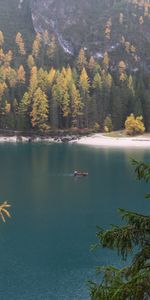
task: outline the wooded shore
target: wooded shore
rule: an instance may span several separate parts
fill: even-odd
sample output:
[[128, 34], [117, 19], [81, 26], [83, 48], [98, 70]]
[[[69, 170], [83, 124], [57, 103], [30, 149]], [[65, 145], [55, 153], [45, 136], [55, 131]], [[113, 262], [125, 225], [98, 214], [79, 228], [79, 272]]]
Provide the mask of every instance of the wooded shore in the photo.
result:
[[94, 147], [98, 147], [129, 148], [150, 148], [150, 135], [147, 134], [135, 136], [127, 136], [123, 135], [121, 136], [117, 135], [117, 134], [113, 136], [102, 133], [91, 133], [87, 132], [87, 133], [82, 131], [74, 134], [64, 130], [60, 131], [52, 131], [48, 133], [42, 133], [30, 131], [30, 132], [13, 131], [7, 130], [0, 130], [0, 143], [8, 142], [12, 143], [23, 142], [33, 143], [37, 142], [56, 143], [73, 143], [85, 145]]

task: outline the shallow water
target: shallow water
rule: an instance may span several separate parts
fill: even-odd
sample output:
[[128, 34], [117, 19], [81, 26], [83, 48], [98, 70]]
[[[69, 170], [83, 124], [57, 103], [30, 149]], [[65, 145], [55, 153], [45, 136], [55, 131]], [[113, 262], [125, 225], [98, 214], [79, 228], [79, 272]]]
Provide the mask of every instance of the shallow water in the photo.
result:
[[[145, 213], [149, 210], [149, 202], [143, 198], [144, 193], [148, 192], [148, 186], [144, 183], [140, 183], [135, 180], [129, 160], [131, 156], [140, 160], [150, 160], [149, 151], [145, 150], [125, 150], [97, 149], [76, 145], [70, 145], [56, 144], [52, 145], [40, 144], [28, 144], [22, 145], [0, 144], [0, 202], [7, 200], [11, 205], [12, 219], [5, 224], [0, 224], [0, 300], [7, 300], [71, 300], [87, 300], [89, 297], [86, 280], [95, 276], [95, 266], [113, 263], [118, 267], [121, 263], [116, 254], [107, 250], [90, 251], [90, 245], [95, 243], [96, 225], [106, 227], [111, 223], [119, 223], [120, 219], [116, 212], [118, 207], [135, 210]], [[89, 176], [84, 178], [74, 178], [73, 173], [75, 169], [89, 172]]]

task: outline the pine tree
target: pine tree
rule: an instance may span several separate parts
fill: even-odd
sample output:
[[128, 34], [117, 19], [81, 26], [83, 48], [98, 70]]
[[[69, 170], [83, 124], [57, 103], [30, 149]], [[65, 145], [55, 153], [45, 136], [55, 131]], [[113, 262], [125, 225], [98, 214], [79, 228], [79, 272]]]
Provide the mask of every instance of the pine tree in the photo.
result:
[[36, 127], [36, 128], [41, 130], [48, 129], [47, 123], [48, 119], [48, 112], [49, 114], [48, 105], [48, 101], [46, 96], [44, 92], [39, 88], [34, 92], [33, 99], [32, 110], [30, 114], [31, 118], [31, 120], [33, 128]]
[[51, 87], [55, 79], [56, 75], [56, 70], [53, 68], [51, 68], [48, 74], [48, 82]]
[[82, 113], [83, 109], [83, 102], [82, 104], [81, 99], [79, 91], [76, 87], [74, 83], [73, 83], [71, 87], [71, 103], [72, 119], [72, 127], [79, 127], [80, 121], [80, 116], [82, 116], [83, 112]]
[[31, 68], [35, 66], [35, 62], [33, 56], [31, 55], [29, 55], [27, 61], [27, 62], [29, 69], [33, 69]]
[[25, 71], [23, 65], [20, 65], [17, 71], [17, 79], [19, 83], [24, 84], [25, 82]]
[[41, 68], [40, 68], [37, 73], [38, 84], [38, 88], [39, 86], [42, 90], [43, 91], [46, 93], [48, 89], [49, 85], [48, 76], [48, 72], [44, 70]]
[[30, 97], [33, 96], [33, 95], [36, 90], [38, 86], [38, 78], [37, 73], [38, 71], [36, 66], [32, 67], [30, 74], [30, 77], [29, 90]]
[[13, 53], [10, 49], [7, 53], [5, 53], [3, 61], [4, 61], [4, 67], [8, 68], [9, 67], [11, 62], [13, 58]]
[[77, 60], [77, 67], [80, 72], [87, 66], [87, 61], [84, 49], [82, 47], [79, 52], [79, 54]]
[[26, 53], [24, 42], [22, 36], [20, 32], [18, 32], [16, 36], [16, 43], [18, 47], [18, 50], [21, 55], [25, 55]]
[[31, 104], [31, 100], [29, 95], [30, 94], [26, 92], [23, 96], [23, 97], [20, 102], [19, 104], [18, 113], [18, 128], [21, 129], [29, 129], [30, 127], [30, 118]]
[[90, 87], [88, 75], [84, 67], [82, 71], [82, 73], [81, 71], [79, 86], [80, 84], [80, 92], [83, 104], [84, 104], [84, 113], [83, 126], [87, 128], [89, 127], [89, 89]]
[[102, 79], [99, 73], [96, 73], [96, 75], [94, 77], [92, 85], [93, 90], [91, 103], [92, 107], [93, 107], [92, 112], [93, 123], [99, 123], [101, 125], [103, 124], [104, 118], [104, 113], [105, 115], [104, 109], [104, 105], [103, 101], [104, 101], [102, 93], [103, 85]]
[[111, 117], [110, 115], [106, 117], [104, 121], [104, 131], [107, 133], [112, 131], [113, 127]]
[[50, 62], [55, 61], [57, 54], [57, 49], [58, 51], [57, 46], [56, 39], [54, 35], [51, 37], [49, 44], [48, 42], [48, 45], [46, 53], [48, 57], [48, 58], [52, 61]]
[[95, 60], [93, 56], [92, 55], [89, 61], [88, 67], [91, 79], [97, 74], [95, 73], [97, 73], [101, 70], [100, 66]]
[[58, 104], [60, 109], [60, 124], [61, 122], [61, 114], [65, 119], [65, 126], [67, 127], [69, 126], [68, 121], [69, 123], [69, 118], [71, 111], [71, 109], [70, 104], [71, 106], [70, 97], [70, 91], [73, 78], [72, 77], [72, 73], [70, 67], [66, 69], [64, 67], [61, 72], [57, 74], [56, 82], [53, 86], [52, 91], [52, 95], [54, 99]]
[[[127, 266], [122, 269], [118, 269], [113, 266], [99, 267], [97, 272], [102, 274], [102, 279], [100, 284], [91, 282], [89, 282], [91, 297], [92, 300], [142, 300], [148, 300], [150, 297], [150, 231], [150, 215], [145, 215], [120, 209], [119, 211], [125, 224], [121, 226], [113, 226], [108, 230], [99, 229], [97, 235], [99, 242], [97, 247], [108, 248], [112, 250], [116, 250], [121, 257], [125, 260], [129, 254], [134, 256], [130, 265]], [[147, 183], [150, 179], [150, 164], [140, 163], [136, 161], [132, 161], [135, 166], [135, 170], [139, 180], [144, 179]], [[146, 198], [150, 198], [150, 195], [146, 195]]]
[[14, 68], [9, 67], [7, 70], [7, 77], [6, 77], [9, 84], [11, 88], [14, 88], [16, 86], [17, 80], [17, 73]]
[[41, 39], [42, 41], [40, 33], [37, 33], [37, 34], [32, 46], [32, 56], [36, 58], [38, 57], [40, 52], [41, 46]]
[[4, 36], [2, 31], [0, 31], [0, 47], [2, 47], [4, 43]]
[[149, 132], [150, 130], [150, 89], [147, 90], [143, 91], [142, 92], [142, 103], [143, 113], [145, 126], [147, 131]]
[[103, 63], [104, 69], [108, 70], [107, 69], [109, 68], [109, 64], [110, 60], [107, 52], [104, 53]]

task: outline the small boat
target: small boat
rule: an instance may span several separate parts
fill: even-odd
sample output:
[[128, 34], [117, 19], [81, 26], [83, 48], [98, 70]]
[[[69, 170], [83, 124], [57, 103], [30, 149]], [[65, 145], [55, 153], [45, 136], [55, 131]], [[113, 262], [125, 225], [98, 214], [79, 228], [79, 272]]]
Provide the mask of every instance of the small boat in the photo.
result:
[[80, 176], [85, 177], [83, 176], [88, 176], [88, 173], [87, 172], [75, 171], [74, 172], [74, 176]]

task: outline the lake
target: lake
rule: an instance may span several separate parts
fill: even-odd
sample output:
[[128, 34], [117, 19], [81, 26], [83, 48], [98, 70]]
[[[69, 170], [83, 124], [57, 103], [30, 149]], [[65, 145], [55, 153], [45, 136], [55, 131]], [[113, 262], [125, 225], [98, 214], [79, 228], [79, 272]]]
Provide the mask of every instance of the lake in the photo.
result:
[[[0, 202], [7, 200], [12, 206], [11, 210], [12, 218], [6, 224], [0, 223], [0, 300], [88, 300], [89, 296], [86, 281], [95, 277], [95, 266], [114, 263], [116, 267], [120, 266], [121, 262], [115, 253], [105, 250], [90, 251], [90, 245], [96, 242], [96, 225], [106, 228], [111, 224], [120, 224], [120, 219], [116, 212], [118, 207], [146, 213], [149, 209], [149, 202], [142, 196], [149, 191], [146, 184], [135, 180], [133, 169], [130, 163], [130, 157], [140, 160], [150, 161], [150, 154], [148, 150], [99, 149], [76, 145], [58, 144], [46, 145], [48, 144], [0, 144]], [[84, 178], [75, 178], [72, 173], [77, 169], [89, 172], [89, 176]]]

